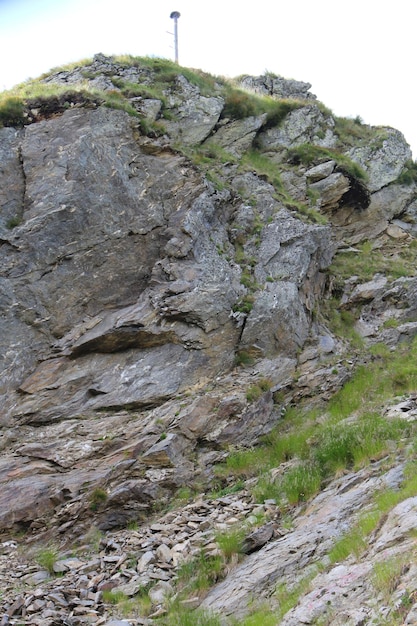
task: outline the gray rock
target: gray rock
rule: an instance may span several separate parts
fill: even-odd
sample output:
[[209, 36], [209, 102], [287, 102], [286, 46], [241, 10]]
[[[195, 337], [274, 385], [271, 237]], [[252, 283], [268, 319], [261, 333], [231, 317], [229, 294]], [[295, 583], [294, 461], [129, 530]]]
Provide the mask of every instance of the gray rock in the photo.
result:
[[243, 75], [237, 79], [240, 86], [248, 91], [252, 91], [261, 95], [266, 95], [278, 98], [311, 99], [316, 99], [315, 95], [310, 93], [311, 84], [304, 82], [285, 78], [271, 74], [267, 74], [257, 77]]
[[259, 133], [257, 140], [261, 148], [270, 155], [273, 160], [279, 160], [283, 158], [287, 149], [308, 143], [327, 148], [335, 147], [337, 138], [333, 131], [334, 125], [334, 120], [329, 116], [325, 114], [316, 105], [312, 104], [291, 111], [280, 125]]
[[264, 123], [266, 119], [266, 114], [264, 114], [256, 117], [248, 117], [241, 120], [236, 120], [220, 127], [205, 143], [208, 145], [212, 142], [219, 145], [232, 154], [240, 157], [244, 152], [250, 148], [257, 133]]
[[159, 580], [149, 591], [149, 596], [153, 604], [160, 605], [164, 603], [169, 597], [173, 595], [174, 591], [172, 585], [165, 581]]
[[411, 150], [404, 137], [400, 131], [387, 127], [383, 129], [384, 137], [381, 141], [376, 140], [365, 146], [352, 148], [348, 153], [350, 157], [364, 168], [369, 177], [368, 186], [372, 193], [379, 190], [396, 180], [404, 167], [405, 163], [412, 159], [412, 155]]

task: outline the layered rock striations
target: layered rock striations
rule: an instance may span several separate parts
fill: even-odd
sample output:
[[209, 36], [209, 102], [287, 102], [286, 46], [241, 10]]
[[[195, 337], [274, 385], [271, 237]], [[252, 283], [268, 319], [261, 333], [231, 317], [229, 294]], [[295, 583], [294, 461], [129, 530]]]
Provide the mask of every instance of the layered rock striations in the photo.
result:
[[[340, 122], [309, 93], [310, 85], [273, 76], [239, 78], [241, 91], [217, 80], [201, 86], [180, 69], [162, 80], [158, 63], [128, 63], [99, 55], [87, 66], [50, 73], [42, 82], [59, 90], [59, 97], [26, 99], [22, 123], [0, 128], [0, 252], [1, 256], [0, 383], [0, 529], [6, 536], [21, 529], [33, 536], [73, 541], [95, 524], [102, 532], [145, 521], [160, 502], [167, 503], [180, 487], [198, 482], [202, 488], [213, 476], [213, 464], [224, 459], [228, 445], [252, 446], [278, 422], [287, 404], [306, 396], [332, 394], [345, 380], [355, 360], [346, 361], [347, 347], [319, 314], [323, 302], [336, 287], [327, 270], [339, 249], [349, 249], [366, 240], [410, 242], [416, 231], [417, 184], [403, 177], [412, 164], [410, 148], [400, 133], [390, 128], [373, 129], [353, 120], [343, 136]], [[375, 343], [389, 314], [400, 323], [384, 331], [391, 346], [414, 335], [415, 279], [363, 283], [354, 278], [346, 285], [342, 307], [364, 306], [358, 328], [370, 343]], [[279, 575], [275, 561], [287, 559], [306, 521], [288, 540], [266, 550], [260, 575], [255, 555], [207, 597], [204, 605], [227, 614], [245, 610], [251, 593], [259, 587], [263, 594]], [[269, 380], [260, 397], [251, 402], [246, 390], [262, 378]], [[256, 109], [254, 93], [269, 97], [265, 110]], [[97, 488], [105, 491], [105, 504], [96, 507]], [[308, 540], [311, 549], [320, 542], [318, 529]], [[329, 524], [325, 542], [336, 532]], [[271, 101], [282, 107], [271, 114]]]

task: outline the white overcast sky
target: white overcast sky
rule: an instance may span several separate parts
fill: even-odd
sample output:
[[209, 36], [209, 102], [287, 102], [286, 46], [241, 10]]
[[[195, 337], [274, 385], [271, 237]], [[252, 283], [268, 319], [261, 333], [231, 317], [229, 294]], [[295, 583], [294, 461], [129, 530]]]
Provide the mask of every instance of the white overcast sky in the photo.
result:
[[180, 64], [188, 67], [199, 68], [216, 75], [232, 77], [242, 74], [260, 75], [267, 70], [282, 76], [312, 83], [311, 91], [338, 116], [361, 117], [367, 124], [391, 126], [400, 130], [413, 150], [413, 157], [417, 159], [417, 132], [416, 111], [417, 83], [415, 73], [415, 24], [412, 0], [376, 2], [372, 0], [299, 0], [295, 1], [261, 0], [246, 2], [235, 0], [210, 0], [204, 3], [197, 0], [0, 0], [0, 89], [7, 89], [29, 78], [34, 78], [56, 66], [90, 57], [97, 53], [174, 58], [173, 20], [169, 16], [173, 10], [181, 13], [178, 23]]

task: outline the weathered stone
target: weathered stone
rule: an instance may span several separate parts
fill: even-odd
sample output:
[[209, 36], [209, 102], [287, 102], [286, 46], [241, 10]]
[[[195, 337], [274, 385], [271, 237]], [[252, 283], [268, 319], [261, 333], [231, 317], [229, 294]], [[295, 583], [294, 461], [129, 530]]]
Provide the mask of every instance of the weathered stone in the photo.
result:
[[149, 591], [149, 596], [153, 604], [158, 605], [163, 603], [172, 595], [174, 591], [172, 586], [168, 582], [164, 581], [158, 581]]
[[158, 466], [174, 466], [183, 462], [184, 458], [184, 453], [188, 447], [188, 443], [186, 439], [174, 433], [170, 433], [163, 439], [151, 447], [143, 456], [147, 463]]
[[267, 73], [261, 76], [256, 77], [245, 75], [238, 77], [238, 83], [245, 89], [262, 95], [273, 96], [279, 98], [291, 98], [304, 100], [307, 99], [316, 99], [316, 96], [310, 92], [311, 84], [304, 82], [286, 78]]
[[412, 158], [412, 154], [409, 146], [400, 131], [390, 128], [384, 128], [384, 136], [382, 140], [375, 140], [375, 142], [371, 142], [365, 146], [355, 147], [349, 151], [349, 156], [363, 167], [369, 176], [368, 186], [372, 193], [379, 190], [396, 180], [401, 172], [406, 162]]
[[259, 133], [257, 140], [261, 148], [266, 152], [275, 160], [283, 159], [287, 149], [307, 143], [312, 143], [318, 146], [329, 148], [334, 147], [337, 141], [337, 137], [333, 131], [334, 125], [334, 121], [332, 117], [321, 112], [318, 106], [311, 104], [296, 109], [290, 112], [279, 126], [267, 130]]
[[266, 114], [255, 117], [249, 117], [231, 122], [218, 128], [212, 137], [206, 141], [206, 145], [210, 145], [211, 141], [219, 145], [232, 154], [236, 156], [240, 156], [251, 147], [254, 139], [258, 131], [266, 121]]
[[157, 547], [156, 551], [156, 555], [159, 560], [168, 563], [173, 560], [172, 559], [172, 553], [169, 547], [165, 544], [162, 544]]

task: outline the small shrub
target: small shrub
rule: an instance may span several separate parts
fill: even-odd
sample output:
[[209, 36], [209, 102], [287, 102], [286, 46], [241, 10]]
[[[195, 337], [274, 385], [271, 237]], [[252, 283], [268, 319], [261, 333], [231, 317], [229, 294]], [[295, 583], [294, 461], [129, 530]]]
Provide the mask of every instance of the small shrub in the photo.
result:
[[124, 601], [128, 598], [125, 593], [121, 591], [116, 589], [110, 590], [103, 590], [102, 594], [102, 598], [104, 603], [116, 605]]
[[20, 225], [22, 221], [22, 218], [19, 216], [15, 216], [13, 217], [8, 219], [6, 223], [6, 227], [11, 230], [12, 229]]
[[249, 366], [253, 364], [254, 360], [253, 356], [247, 351], [245, 350], [241, 350], [236, 353], [235, 358], [235, 365], [238, 366]]
[[254, 296], [250, 294], [248, 294], [243, 297], [239, 299], [237, 303], [233, 306], [233, 311], [236, 312], [241, 312], [246, 314], [250, 313], [253, 307], [255, 300]]
[[89, 505], [90, 510], [95, 511], [99, 508], [99, 506], [105, 502], [106, 502], [108, 496], [107, 492], [103, 489], [99, 487], [98, 487], [93, 490], [93, 491], [90, 496], [90, 507]]
[[53, 546], [49, 546], [42, 549], [38, 552], [35, 559], [39, 565], [48, 571], [52, 576], [54, 573], [54, 566], [58, 558], [58, 552], [57, 548]]
[[202, 550], [200, 554], [192, 559], [181, 564], [177, 572], [177, 588], [182, 594], [187, 593], [203, 592], [210, 588], [222, 575], [224, 563], [220, 556], [210, 557], [206, 556]]
[[23, 99], [18, 96], [9, 95], [5, 94], [0, 97], [0, 124], [4, 126], [23, 126], [26, 121], [25, 114], [25, 105]]
[[232, 528], [228, 531], [216, 534], [215, 539], [219, 547], [222, 551], [226, 559], [226, 560], [230, 560], [233, 555], [237, 555], [242, 553], [242, 543], [245, 536], [246, 532], [245, 528], [240, 527], [239, 529], [235, 528]]
[[417, 162], [409, 160], [405, 164], [403, 170], [399, 176], [396, 181], [399, 184], [406, 185], [410, 185], [417, 182]]
[[231, 88], [229, 88], [226, 96], [225, 103], [222, 113], [222, 117], [237, 120], [243, 119], [251, 116], [255, 116], [260, 113], [259, 98], [242, 90]]

